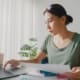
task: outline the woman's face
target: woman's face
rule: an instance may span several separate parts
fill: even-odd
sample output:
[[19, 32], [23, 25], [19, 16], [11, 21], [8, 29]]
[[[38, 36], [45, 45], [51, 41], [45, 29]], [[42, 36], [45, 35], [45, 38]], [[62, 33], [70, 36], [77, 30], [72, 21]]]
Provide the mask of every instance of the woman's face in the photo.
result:
[[52, 13], [46, 12], [45, 15], [45, 23], [49, 32], [51, 33], [55, 33], [60, 30], [62, 25], [66, 23], [65, 22], [62, 17], [58, 17], [54, 15], [50, 14]]

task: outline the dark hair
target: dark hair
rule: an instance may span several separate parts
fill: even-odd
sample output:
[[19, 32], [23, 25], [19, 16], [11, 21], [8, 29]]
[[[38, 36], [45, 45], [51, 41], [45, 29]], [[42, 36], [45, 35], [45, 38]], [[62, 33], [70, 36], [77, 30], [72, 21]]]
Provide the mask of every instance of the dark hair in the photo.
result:
[[51, 14], [59, 17], [66, 16], [66, 22], [65, 23], [66, 25], [72, 22], [73, 22], [73, 18], [69, 15], [67, 13], [65, 9], [62, 5], [58, 4], [52, 4], [47, 8], [46, 8], [43, 14], [47, 13], [45, 12], [50, 12]]

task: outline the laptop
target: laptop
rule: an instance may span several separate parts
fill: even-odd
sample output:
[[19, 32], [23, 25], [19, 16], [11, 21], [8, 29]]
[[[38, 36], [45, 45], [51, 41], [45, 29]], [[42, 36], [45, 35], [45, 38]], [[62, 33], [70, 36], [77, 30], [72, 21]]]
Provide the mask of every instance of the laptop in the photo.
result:
[[24, 67], [20, 69], [19, 68], [11, 69], [13, 70], [4, 71], [0, 66], [0, 80], [3, 79], [5, 79], [15, 77], [21, 75], [25, 75], [26, 74], [25, 69]]

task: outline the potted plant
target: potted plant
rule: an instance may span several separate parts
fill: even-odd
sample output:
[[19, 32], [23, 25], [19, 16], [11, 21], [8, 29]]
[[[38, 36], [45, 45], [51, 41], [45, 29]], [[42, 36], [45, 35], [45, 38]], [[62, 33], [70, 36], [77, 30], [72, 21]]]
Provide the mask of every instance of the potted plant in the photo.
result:
[[37, 43], [37, 39], [33, 38], [30, 38], [28, 43], [24, 44], [20, 49], [19, 56], [20, 54], [20, 58], [21, 57], [24, 59], [30, 59], [35, 57], [37, 53], [38, 48]]

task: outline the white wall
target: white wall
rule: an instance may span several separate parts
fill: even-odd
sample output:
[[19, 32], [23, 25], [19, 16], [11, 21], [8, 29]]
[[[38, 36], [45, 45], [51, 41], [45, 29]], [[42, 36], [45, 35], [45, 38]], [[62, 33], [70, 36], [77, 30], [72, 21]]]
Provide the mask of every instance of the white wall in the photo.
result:
[[17, 54], [20, 49], [20, 48], [23, 44], [27, 42], [27, 38], [28, 39], [33, 36], [33, 0], [0, 0], [0, 53], [4, 53], [5, 58], [4, 58], [5, 60], [9, 58], [9, 59], [12, 58], [17, 58], [15, 57], [19, 54]]
[[[13, 58], [17, 55], [16, 54], [19, 50], [21, 45], [22, 45], [27, 42], [27, 39], [34, 36], [35, 37], [37, 37], [39, 42], [39, 45], [41, 45], [41, 43], [44, 39], [47, 34], [47, 29], [44, 23], [44, 19], [43, 12], [45, 8], [49, 5], [53, 3], [59, 3], [63, 5], [66, 9], [68, 13], [69, 14], [74, 18], [74, 22], [68, 26], [69, 29], [73, 31], [79, 32], [80, 34], [80, 13], [79, 9], [80, 5], [80, 0], [0, 0], [0, 52], [4, 53], [6, 56], [9, 55], [11, 56], [8, 58]], [[12, 56], [14, 57], [11, 57]]]
[[34, 13], [35, 19], [34, 17], [35, 21], [34, 19], [35, 22], [33, 22], [37, 25], [35, 26], [36, 30], [36, 33], [35, 31], [37, 38], [38, 36], [39, 41], [43, 40], [45, 35], [46, 35], [47, 30], [44, 24], [44, 19], [43, 12], [45, 8], [49, 5], [53, 3], [59, 3], [63, 5], [67, 11], [67, 14], [70, 14], [73, 18], [74, 19], [73, 22], [73, 24], [72, 22], [69, 26], [68, 24], [68, 29], [73, 30], [71, 31], [79, 32], [80, 34], [80, 8], [79, 10], [80, 4], [80, 0], [34, 0], [35, 2], [35, 15]]

